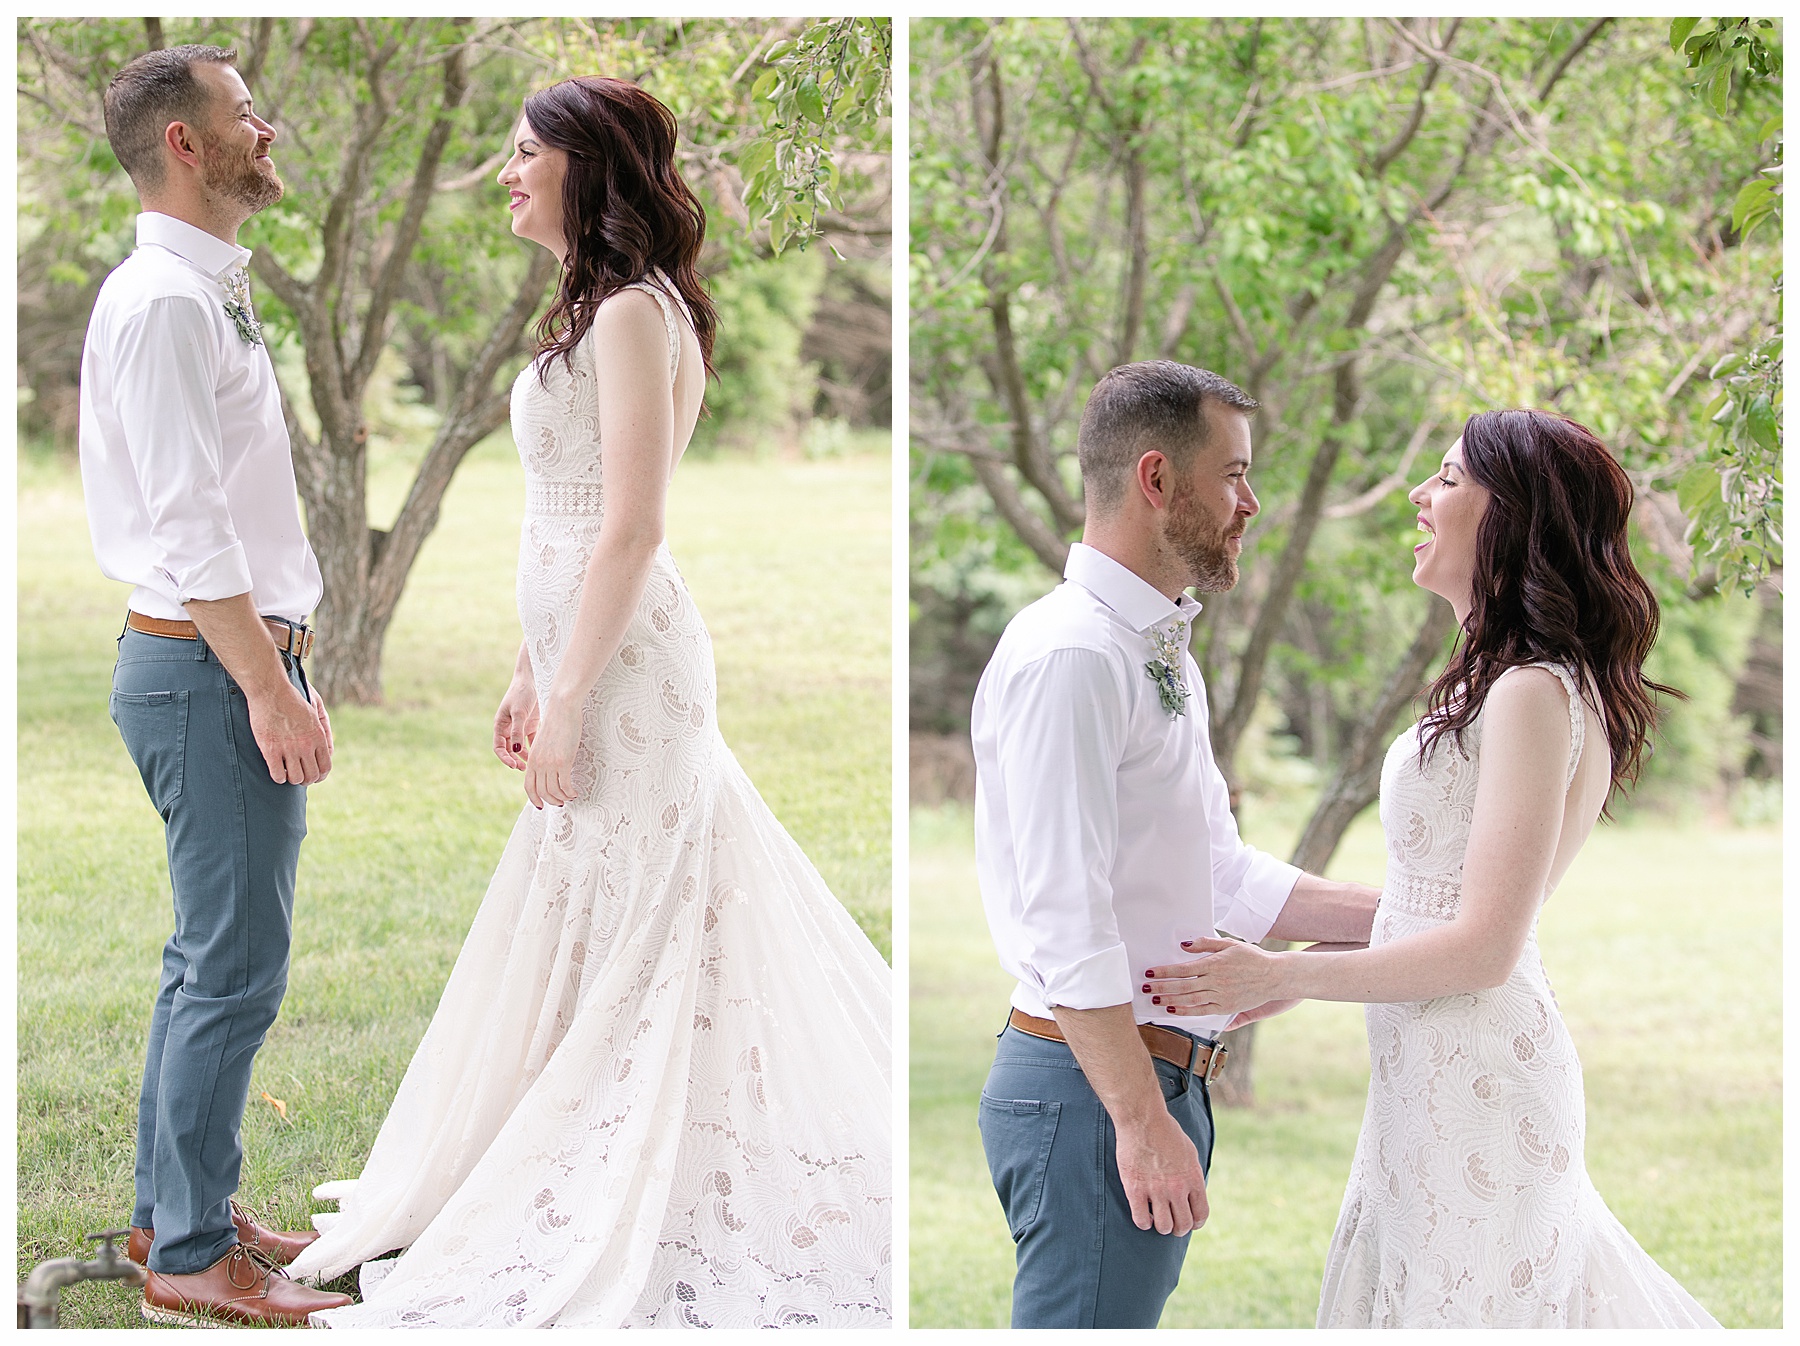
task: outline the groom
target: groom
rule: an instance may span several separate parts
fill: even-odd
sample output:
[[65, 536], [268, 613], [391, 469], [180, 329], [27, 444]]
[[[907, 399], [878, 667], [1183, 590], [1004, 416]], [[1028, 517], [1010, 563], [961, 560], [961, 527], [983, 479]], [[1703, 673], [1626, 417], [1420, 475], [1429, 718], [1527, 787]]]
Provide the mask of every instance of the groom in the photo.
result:
[[305, 826], [306, 787], [330, 771], [333, 738], [324, 706], [301, 669], [313, 636], [303, 622], [323, 594], [319, 567], [301, 530], [290, 448], [274, 373], [252, 308], [240, 225], [284, 192], [268, 150], [276, 134], [257, 114], [229, 49], [184, 45], [138, 56], [115, 75], [103, 102], [109, 143], [140, 194], [136, 250], [104, 282], [90, 320], [82, 362], [79, 442], [84, 491], [96, 556], [105, 575], [132, 584], [110, 711], [164, 824], [175, 915], [153, 1012], [139, 1110], [130, 1257], [149, 1266], [142, 1311], [155, 1322], [302, 1325], [310, 1312], [351, 1302], [301, 1286], [278, 1271], [317, 1235], [266, 1230], [233, 1202], [242, 1164], [239, 1129], [254, 1059], [285, 993], [295, 873]]
[[1236, 584], [1242, 533], [1260, 507], [1249, 484], [1253, 399], [1219, 375], [1165, 360], [1117, 367], [1093, 388], [1077, 437], [1087, 511], [1082, 543], [1071, 546], [1063, 584], [1013, 618], [981, 679], [973, 707], [977, 861], [984, 906], [1003, 967], [1019, 981], [980, 1104], [980, 1127], [991, 1174], [1016, 1244], [1013, 1327], [1154, 1327], [1178, 1280], [1190, 1232], [1205, 1222], [1213, 1133], [1208, 1088], [1226, 1054], [1214, 1044], [1230, 1018], [1178, 1018], [1164, 1011], [1145, 979], [1149, 968], [1193, 957], [1180, 943], [1222, 929], [1247, 940], [1367, 941], [1378, 890], [1307, 875], [1241, 842], [1209, 741], [1206, 694], [1187, 646], [1201, 606], [1184, 591], [1221, 592]]

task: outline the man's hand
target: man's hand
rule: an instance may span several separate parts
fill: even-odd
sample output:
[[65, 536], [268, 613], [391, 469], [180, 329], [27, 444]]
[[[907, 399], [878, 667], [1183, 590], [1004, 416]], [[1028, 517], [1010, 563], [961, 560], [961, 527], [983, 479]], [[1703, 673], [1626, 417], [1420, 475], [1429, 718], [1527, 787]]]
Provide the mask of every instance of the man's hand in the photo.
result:
[[253, 736], [264, 757], [272, 779], [278, 783], [311, 784], [323, 780], [330, 770], [332, 751], [329, 720], [316, 693], [311, 704], [284, 678], [278, 687], [257, 690], [244, 687]]
[[330, 770], [333, 742], [328, 713], [315, 690], [310, 701], [292, 684], [269, 631], [256, 610], [249, 592], [220, 600], [190, 600], [184, 606], [208, 646], [245, 695], [254, 738], [272, 777], [277, 783], [312, 784], [324, 779]]
[[1138, 1228], [1183, 1236], [1206, 1221], [1208, 1209], [1204, 1178], [1195, 1146], [1168, 1109], [1153, 1062], [1138, 1031], [1130, 1004], [1083, 1010], [1053, 1007], [1054, 1016], [1084, 1075], [1114, 1122], [1117, 1169]]
[[334, 737], [328, 711], [317, 688], [310, 688], [312, 706], [325, 736], [327, 752], [335, 752]]
[[1117, 1166], [1136, 1226], [1147, 1231], [1153, 1227], [1159, 1234], [1185, 1235], [1204, 1224], [1209, 1213], [1205, 1181], [1195, 1145], [1164, 1107], [1137, 1126], [1115, 1125]]

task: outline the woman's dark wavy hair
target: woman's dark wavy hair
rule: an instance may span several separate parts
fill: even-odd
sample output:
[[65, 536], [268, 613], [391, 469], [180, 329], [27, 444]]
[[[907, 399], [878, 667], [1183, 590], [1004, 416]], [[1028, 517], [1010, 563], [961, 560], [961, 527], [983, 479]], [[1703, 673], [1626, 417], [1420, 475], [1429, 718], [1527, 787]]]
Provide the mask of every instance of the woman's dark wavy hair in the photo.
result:
[[705, 234], [705, 210], [679, 175], [675, 161], [677, 122], [668, 107], [629, 81], [603, 77], [575, 77], [526, 97], [523, 115], [541, 144], [566, 152], [568, 162], [562, 196], [563, 231], [568, 248], [555, 298], [536, 328], [540, 375], [558, 355], [571, 369], [574, 350], [590, 330], [599, 305], [612, 294], [661, 270], [686, 302], [709, 376], [717, 316], [696, 269]]
[[1491, 494], [1478, 528], [1471, 609], [1447, 668], [1428, 689], [1420, 758], [1447, 732], [1459, 745], [1497, 679], [1510, 668], [1546, 660], [1577, 669], [1577, 685], [1594, 684], [1611, 751], [1613, 788], [1623, 789], [1637, 779], [1659, 711], [1651, 694], [1684, 695], [1642, 675], [1659, 627], [1659, 606], [1628, 552], [1627, 521], [1634, 497], [1630, 480], [1608, 450], [1587, 428], [1565, 417], [1537, 410], [1498, 410], [1471, 415], [1462, 430], [1462, 459], [1467, 475]]

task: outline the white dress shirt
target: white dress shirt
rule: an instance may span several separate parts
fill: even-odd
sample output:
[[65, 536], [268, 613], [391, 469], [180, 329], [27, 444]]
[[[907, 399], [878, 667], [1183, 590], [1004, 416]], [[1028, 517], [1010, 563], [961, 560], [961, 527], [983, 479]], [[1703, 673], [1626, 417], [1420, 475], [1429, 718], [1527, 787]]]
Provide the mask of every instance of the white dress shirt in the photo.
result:
[[[1062, 585], [1013, 617], [980, 681], [971, 716], [977, 774], [975, 832], [978, 873], [986, 915], [1004, 968], [1019, 981], [1011, 1004], [1033, 1015], [1050, 1018], [1052, 1006], [1087, 1009], [1130, 1003], [1139, 1022], [1165, 1023], [1208, 1037], [1222, 1031], [1230, 1016], [1171, 1016], [1140, 990], [1147, 968], [1192, 959], [1179, 942], [1223, 930], [1252, 941], [1265, 937], [1301, 872], [1241, 842], [1210, 744], [1205, 691], [1186, 643], [1201, 605], [1184, 594], [1178, 605], [1098, 549], [1073, 545]], [[1184, 715], [1167, 710], [1146, 665], [1159, 657], [1153, 633], [1159, 629], [1175, 639], [1189, 695]]]
[[291, 448], [267, 348], [246, 342], [226, 310], [225, 276], [247, 265], [252, 253], [169, 216], [147, 211], [136, 218], [137, 249], [111, 273], [101, 288], [86, 334], [80, 381], [79, 447], [85, 498], [97, 560], [107, 577], [133, 584], [128, 606], [151, 618], [186, 619], [183, 603], [251, 593], [261, 615], [303, 621], [323, 595], [319, 565], [301, 529]]

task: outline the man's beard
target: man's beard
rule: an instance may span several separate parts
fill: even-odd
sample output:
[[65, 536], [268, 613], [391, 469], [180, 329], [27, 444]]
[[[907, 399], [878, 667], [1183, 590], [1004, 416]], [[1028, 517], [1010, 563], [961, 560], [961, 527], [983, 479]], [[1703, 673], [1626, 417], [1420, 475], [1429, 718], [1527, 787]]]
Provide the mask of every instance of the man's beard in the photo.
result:
[[201, 180], [204, 187], [241, 205], [254, 214], [282, 199], [285, 187], [271, 165], [265, 170], [256, 158], [240, 159], [222, 142], [209, 138], [203, 142], [205, 155]]
[[1192, 587], [1204, 593], [1224, 592], [1234, 587], [1239, 579], [1238, 563], [1228, 543], [1231, 538], [1242, 536], [1243, 524], [1236, 517], [1224, 527], [1219, 526], [1195, 503], [1194, 493], [1177, 491], [1172, 500], [1164, 537], [1195, 577]]

